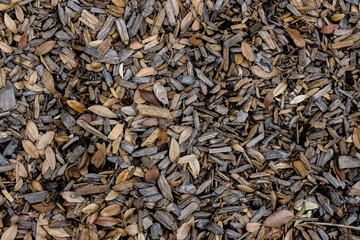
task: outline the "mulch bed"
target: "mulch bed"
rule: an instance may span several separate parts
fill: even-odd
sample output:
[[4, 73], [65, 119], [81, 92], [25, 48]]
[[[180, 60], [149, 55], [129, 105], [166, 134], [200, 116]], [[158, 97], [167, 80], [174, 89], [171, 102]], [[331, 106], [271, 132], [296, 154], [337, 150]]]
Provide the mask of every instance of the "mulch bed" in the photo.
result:
[[83, 0], [0, 0], [0, 240], [78, 239], [83, 240], [110, 239], [212, 240], [231, 239], [304, 239], [309, 240], [360, 239], [359, 214], [360, 188], [360, 99], [359, 82], [360, 17], [358, 0], [300, 0], [280, 1], [226, 0], [107, 0], [103, 1]]

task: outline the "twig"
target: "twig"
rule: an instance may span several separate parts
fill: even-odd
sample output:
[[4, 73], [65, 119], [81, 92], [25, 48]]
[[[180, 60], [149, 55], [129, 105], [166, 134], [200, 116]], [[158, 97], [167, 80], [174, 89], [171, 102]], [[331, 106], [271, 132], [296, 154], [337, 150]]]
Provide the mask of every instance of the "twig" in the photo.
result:
[[304, 222], [306, 223], [302, 223], [298, 225], [310, 224], [321, 225], [326, 226], [330, 226], [342, 228], [346, 228], [360, 231], [360, 227], [352, 226], [351, 226], [340, 224], [327, 223], [321, 222]]

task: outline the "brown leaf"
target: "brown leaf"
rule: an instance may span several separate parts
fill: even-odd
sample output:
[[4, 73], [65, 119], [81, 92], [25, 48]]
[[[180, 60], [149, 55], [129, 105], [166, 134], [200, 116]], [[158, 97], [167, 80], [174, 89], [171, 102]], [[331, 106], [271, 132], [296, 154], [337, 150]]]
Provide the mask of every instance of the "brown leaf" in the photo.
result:
[[194, 36], [192, 36], [189, 38], [189, 42], [194, 46], [204, 46], [203, 42], [201, 41], [203, 40], [198, 39]]
[[88, 110], [100, 116], [104, 117], [113, 118], [117, 118], [117, 115], [111, 111], [111, 110], [106, 107], [99, 105], [93, 105], [95, 106], [88, 107]]
[[285, 91], [287, 87], [287, 83], [286, 82], [282, 82], [274, 89], [273, 94], [274, 98], [275, 97], [281, 94]]
[[102, 165], [105, 160], [106, 155], [105, 150], [106, 149], [102, 148], [100, 149], [94, 153], [93, 157], [91, 159], [91, 163], [97, 168], [98, 168]]
[[165, 129], [161, 129], [161, 130], [159, 134], [159, 140], [157, 144], [157, 146], [159, 146], [165, 143], [167, 143], [168, 139], [168, 137], [167, 130]]
[[6, 26], [12, 33], [17, 34], [17, 29], [15, 21], [6, 13], [4, 15], [4, 22]]
[[151, 169], [146, 172], [145, 176], [145, 180], [148, 182], [150, 182], [157, 179], [160, 175], [158, 168], [155, 164]]
[[42, 226], [48, 233], [50, 235], [54, 237], [61, 238], [66, 238], [71, 236], [66, 232], [64, 228], [51, 228], [45, 225], [43, 226]]
[[353, 134], [353, 142], [356, 148], [360, 149], [360, 130], [359, 128], [355, 128]]
[[24, 33], [20, 38], [18, 44], [18, 49], [22, 50], [27, 44], [27, 33]]
[[249, 61], [253, 61], [255, 60], [254, 55], [253, 53], [250, 45], [244, 41], [242, 41], [242, 46], [241, 44], [242, 52], [245, 58]]
[[99, 204], [96, 203], [92, 203], [86, 206], [87, 207], [82, 208], [81, 212], [86, 213], [93, 213], [97, 211], [100, 208]]
[[26, 133], [29, 139], [33, 142], [37, 141], [39, 138], [39, 134], [38, 129], [36, 125], [32, 120], [28, 120], [26, 127]]
[[13, 225], [7, 229], [2, 233], [1, 240], [14, 240], [17, 234], [18, 229], [18, 225], [16, 224]]
[[266, 72], [258, 66], [252, 66], [251, 69], [253, 73], [257, 76], [261, 78], [269, 79], [274, 77], [280, 74], [282, 72], [277, 68], [275, 66], [271, 72]]
[[49, 165], [51, 170], [54, 171], [56, 166], [56, 161], [55, 154], [51, 147], [49, 146], [47, 147], [46, 147], [45, 151], [46, 161], [47, 161]]
[[101, 216], [102, 215], [98, 216], [95, 222], [93, 222], [97, 225], [105, 227], [111, 227], [115, 225], [119, 222], [116, 218], [113, 217]]
[[308, 96], [306, 95], [299, 95], [297, 96], [290, 101], [290, 104], [296, 104], [300, 103], [308, 98]]
[[285, 30], [290, 36], [294, 42], [296, 46], [300, 48], [304, 48], [306, 43], [306, 41], [305, 40], [297, 30], [289, 28], [285, 29]]
[[54, 80], [52, 75], [46, 68], [45, 70], [44, 68], [42, 77], [41, 79], [42, 83], [47, 90], [51, 93], [55, 94], [58, 92], [55, 89]]
[[112, 204], [114, 205], [110, 205], [104, 208], [100, 213], [101, 216], [105, 216], [106, 217], [110, 216], [114, 216], [120, 213], [121, 209], [120, 205], [116, 204]]
[[24, 149], [29, 155], [30, 157], [34, 158], [38, 158], [39, 156], [38, 150], [37, 149], [33, 143], [31, 141], [27, 140], [23, 140], [22, 143], [22, 145]]
[[258, 231], [261, 227], [261, 223], [247, 223], [245, 228], [246, 228], [247, 231], [251, 233], [254, 232]]
[[67, 104], [73, 109], [78, 112], [83, 112], [85, 108], [85, 105], [84, 104], [79, 102], [75, 100], [67, 100]]
[[144, 77], [154, 75], [156, 72], [155, 68], [151, 67], [144, 67], [146, 68], [141, 68], [139, 72], [137, 72], [135, 76], [138, 77]]
[[49, 131], [47, 132], [42, 136], [40, 138], [37, 144], [37, 147], [39, 150], [47, 148], [45, 147], [49, 145], [52, 143], [52, 142], [54, 138], [55, 134], [55, 132], [53, 131]]
[[188, 128], [184, 128], [186, 129], [182, 131], [179, 137], [179, 144], [181, 144], [187, 141], [190, 137], [192, 133], [192, 129], [193, 131], [192, 127], [186, 127]]
[[177, 236], [176, 234], [177, 240], [182, 240], [186, 239], [186, 238], [188, 235], [190, 230], [190, 226], [188, 225], [190, 225], [192, 220], [189, 221], [184, 223], [177, 229]]
[[270, 106], [274, 99], [273, 92], [273, 90], [269, 90], [271, 91], [268, 91], [267, 95], [265, 96], [264, 101], [265, 108], [268, 108], [266, 107]]
[[179, 145], [175, 138], [172, 138], [170, 143], [169, 156], [170, 161], [173, 162], [180, 156], [180, 150]]
[[269, 216], [267, 218], [263, 224], [264, 226], [271, 227], [279, 227], [285, 224], [291, 220], [294, 216], [294, 215], [291, 211], [285, 210], [279, 210], [273, 213]]
[[45, 42], [38, 47], [35, 53], [35, 54], [39, 56], [39, 55], [43, 55], [51, 51], [55, 45], [56, 43], [56, 41], [47, 41]]
[[40, 204], [35, 204], [31, 205], [35, 210], [40, 212], [42, 213], [46, 213], [54, 209], [55, 207], [55, 205], [48, 204], [38, 203]]
[[326, 34], [330, 34], [334, 32], [337, 28], [338, 30], [339, 25], [337, 24], [329, 24], [331, 25], [324, 26], [320, 31], [320, 33]]
[[156, 98], [153, 92], [142, 90], [140, 90], [141, 97], [147, 101], [147, 102], [151, 103], [156, 106], [159, 107], [160, 107], [160, 103], [159, 102]]

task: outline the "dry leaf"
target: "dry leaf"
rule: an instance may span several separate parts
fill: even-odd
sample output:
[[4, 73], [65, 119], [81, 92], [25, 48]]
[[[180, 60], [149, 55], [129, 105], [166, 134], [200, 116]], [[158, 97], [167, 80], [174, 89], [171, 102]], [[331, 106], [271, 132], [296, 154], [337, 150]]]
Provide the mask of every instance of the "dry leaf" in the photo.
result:
[[79, 102], [75, 100], [67, 100], [67, 104], [73, 109], [78, 112], [83, 112], [85, 108], [85, 105], [84, 104]]
[[18, 47], [21, 51], [27, 44], [27, 33], [24, 33], [20, 38], [19, 42], [18, 43]]
[[89, 71], [97, 72], [101, 72], [104, 69], [101, 63], [99, 62], [93, 62], [90, 64], [85, 64], [85, 68]]
[[296, 104], [300, 103], [309, 97], [306, 95], [299, 95], [297, 96], [290, 101], [290, 104]]
[[294, 216], [294, 215], [291, 211], [285, 210], [279, 210], [273, 213], [269, 216], [267, 218], [263, 224], [264, 226], [271, 227], [279, 227], [285, 224], [291, 220]]
[[51, 93], [55, 94], [58, 92], [55, 89], [54, 80], [52, 75], [46, 68], [45, 70], [44, 68], [42, 77], [41, 79], [42, 83], [47, 90]]
[[14, 240], [17, 234], [18, 229], [18, 225], [16, 224], [14, 224], [5, 231], [2, 233], [1, 240]]
[[153, 87], [153, 90], [156, 97], [159, 101], [166, 105], [169, 104], [168, 98], [167, 96], [167, 92], [164, 86], [162, 85], [158, 82], [156, 82]]
[[100, 148], [98, 151], [96, 151], [91, 159], [91, 163], [97, 168], [98, 168], [102, 165], [105, 160], [106, 155], [105, 150], [104, 148]]
[[339, 28], [339, 25], [337, 24], [329, 24], [331, 25], [324, 26], [320, 31], [320, 33], [326, 34], [330, 34], [334, 32], [335, 30]]
[[101, 216], [114, 216], [120, 213], [121, 209], [120, 205], [116, 204], [112, 204], [114, 205], [110, 205], [104, 208], [100, 213]]
[[187, 155], [180, 158], [178, 162], [178, 164], [185, 164], [190, 162], [197, 158], [197, 156], [193, 154], [189, 155]]
[[204, 46], [204, 42], [203, 44], [202, 40], [196, 38], [194, 34], [193, 37], [192, 35], [189, 39], [189, 42], [194, 46], [198, 47], [199, 46]]
[[39, 155], [38, 151], [36, 147], [31, 141], [27, 140], [22, 140], [22, 145], [24, 149], [28, 154], [30, 157], [34, 158], [38, 158], [39, 156]]
[[56, 43], [56, 41], [47, 41], [45, 42], [38, 47], [35, 53], [37, 56], [45, 54], [51, 51], [55, 45]]
[[172, 138], [170, 143], [169, 156], [170, 161], [172, 162], [176, 161], [176, 160], [180, 155], [180, 150], [179, 145], [175, 138]]
[[296, 46], [300, 48], [304, 48], [306, 43], [306, 41], [305, 40], [297, 30], [289, 28], [285, 29], [285, 30], [290, 36], [294, 42]]
[[25, 21], [24, 20], [24, 14], [21, 7], [17, 6], [14, 7], [15, 11], [15, 14], [17, 19], [21, 22]]
[[145, 176], [145, 180], [148, 182], [152, 182], [154, 180], [158, 179], [158, 178], [160, 175], [158, 168], [155, 164], [151, 169], [146, 172]]
[[100, 207], [99, 204], [95, 203], [92, 203], [88, 205], [81, 210], [84, 213], [92, 213], [96, 212], [99, 208]]
[[18, 173], [19, 171], [19, 176], [25, 178], [29, 177], [28, 176], [28, 173], [25, 167], [22, 163], [18, 161], [13, 159], [9, 159], [9, 162], [12, 164], [16, 164], [19, 170]]
[[186, 129], [182, 131], [179, 137], [179, 144], [181, 144], [187, 141], [190, 137], [192, 133], [192, 129], [193, 131], [192, 127], [186, 127], [188, 128], [184, 128]]
[[51, 147], [49, 146], [47, 147], [46, 147], [45, 151], [46, 161], [47, 161], [49, 165], [51, 170], [54, 171], [56, 166], [56, 161], [55, 154]]
[[255, 60], [254, 55], [251, 48], [249, 44], [244, 41], [242, 41], [242, 46], [241, 44], [242, 52], [245, 58], [249, 61], [253, 61]]
[[188, 235], [190, 230], [190, 226], [189, 225], [191, 224], [192, 220], [189, 221], [184, 223], [177, 229], [177, 236], [176, 234], [177, 240], [182, 240], [186, 239], [186, 238]]
[[37, 149], [39, 149], [39, 150], [43, 149], [47, 146], [51, 144], [54, 138], [55, 134], [55, 132], [53, 131], [49, 131], [47, 132], [42, 136], [40, 138], [37, 145]]
[[193, 160], [189, 162], [189, 165], [191, 169], [193, 171], [193, 175], [195, 179], [196, 178], [199, 176], [200, 172], [200, 164], [197, 158], [194, 158]]
[[130, 225], [125, 228], [125, 232], [126, 231], [128, 235], [135, 235], [139, 233], [138, 226], [136, 223], [131, 225]]
[[353, 142], [356, 148], [360, 149], [360, 130], [359, 128], [355, 128], [353, 134]]
[[4, 22], [6, 26], [12, 33], [17, 34], [17, 29], [15, 21], [6, 13], [4, 15]]
[[115, 218], [114, 217], [110, 217], [102, 216], [101, 215], [97, 217], [95, 222], [93, 222], [97, 225], [105, 227], [111, 227], [117, 224], [118, 224], [119, 221]]
[[134, 76], [139, 77], [144, 77], [154, 75], [156, 72], [155, 68], [151, 67], [146, 67], [144, 68], [143, 68]]
[[35, 204], [31, 205], [34, 209], [42, 213], [46, 213], [53, 210], [55, 207], [55, 205], [48, 204], [38, 203], [40, 204]]
[[269, 105], [270, 106], [274, 99], [273, 92], [273, 90], [270, 90], [267, 94], [264, 99], [264, 104], [266, 109]]
[[62, 194], [61, 195], [67, 202], [74, 203], [80, 203], [85, 201], [85, 199], [84, 198], [80, 196], [75, 196], [77, 195], [73, 192], [69, 191], [64, 191], [60, 193]]
[[37, 141], [39, 138], [39, 134], [38, 129], [36, 125], [32, 120], [28, 120], [26, 127], [26, 133], [30, 140], [33, 142]]
[[160, 104], [155, 96], [153, 92], [142, 90], [140, 90], [141, 97], [147, 101], [148, 102], [153, 104], [158, 107], [160, 107]]
[[269, 79], [274, 77], [280, 74], [282, 72], [277, 68], [275, 66], [271, 72], [266, 72], [258, 66], [252, 66], [251, 69], [253, 73], [257, 76], [261, 78]]
[[287, 83], [286, 82], [282, 82], [274, 89], [273, 94], [274, 98], [275, 97], [281, 94], [285, 91], [287, 87]]
[[159, 134], [159, 140], [157, 144], [157, 146], [159, 146], [165, 143], [167, 143], [168, 139], [168, 137], [167, 130], [165, 129], [161, 129], [160, 133]]
[[41, 226], [48, 232], [48, 234], [54, 237], [60, 238], [64, 238], [71, 237], [65, 230], [66, 229], [60, 228], [51, 228], [45, 225]]
[[113, 118], [117, 118], [117, 115], [111, 111], [111, 110], [106, 107], [99, 105], [93, 105], [88, 108], [88, 110], [100, 116], [104, 117]]
[[247, 231], [251, 233], [254, 232], [258, 231], [261, 227], [261, 223], [247, 223], [245, 228], [246, 228]]

